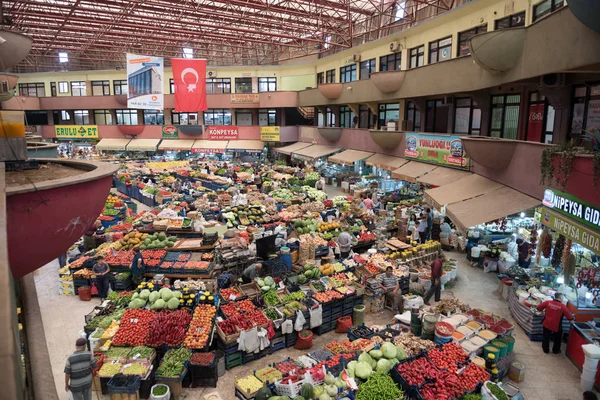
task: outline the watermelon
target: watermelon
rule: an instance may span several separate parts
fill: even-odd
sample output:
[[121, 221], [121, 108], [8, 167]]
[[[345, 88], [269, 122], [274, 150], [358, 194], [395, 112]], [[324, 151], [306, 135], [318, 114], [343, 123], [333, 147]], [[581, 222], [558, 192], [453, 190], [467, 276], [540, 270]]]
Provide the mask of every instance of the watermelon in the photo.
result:
[[259, 389], [255, 395], [254, 398], [256, 400], [266, 400], [274, 396], [273, 395], [271, 391], [271, 390], [265, 387]]
[[304, 383], [301, 388], [300, 392], [300, 396], [307, 399], [311, 399], [316, 396], [314, 396], [314, 388], [312, 384], [308, 383]]

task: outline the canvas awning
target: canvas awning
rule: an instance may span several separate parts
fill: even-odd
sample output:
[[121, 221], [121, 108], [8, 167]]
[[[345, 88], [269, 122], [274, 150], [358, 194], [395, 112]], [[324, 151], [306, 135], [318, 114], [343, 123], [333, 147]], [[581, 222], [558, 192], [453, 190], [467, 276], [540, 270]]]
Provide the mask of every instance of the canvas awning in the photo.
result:
[[96, 149], [102, 151], [122, 151], [126, 150], [126, 147], [130, 141], [130, 139], [115, 139], [105, 138], [100, 140], [100, 142], [96, 145]]
[[332, 156], [327, 159], [331, 162], [339, 163], [351, 166], [357, 161], [363, 160], [371, 156], [375, 153], [366, 152], [357, 150], [347, 150]]
[[438, 187], [443, 185], [450, 184], [458, 180], [471, 175], [471, 172], [445, 167], [440, 166], [422, 176], [417, 178], [417, 181], [421, 183]]
[[233, 140], [228, 143], [227, 150], [236, 151], [258, 152], [262, 152], [265, 145], [263, 141], [259, 140]]
[[466, 232], [469, 228], [479, 224], [490, 222], [507, 216], [521, 212], [540, 205], [541, 201], [506, 186], [502, 186], [494, 190], [490, 191], [480, 196], [449, 205], [446, 209], [447, 215], [461, 232]]
[[391, 156], [377, 153], [370, 157], [366, 161], [367, 165], [376, 166], [374, 167], [385, 169], [391, 171], [395, 170], [410, 161], [400, 157]]
[[158, 146], [161, 139], [132, 139], [127, 145], [126, 149], [130, 151], [156, 151]]
[[191, 150], [195, 140], [191, 139], [163, 139], [158, 148], [160, 150]]
[[322, 157], [338, 152], [341, 148], [331, 146], [323, 145], [313, 145], [293, 152], [291, 154], [301, 156], [312, 159], [316, 159]]
[[473, 198], [498, 189], [505, 186], [477, 174], [473, 174], [441, 187], [432, 189], [426, 190], [424, 194], [424, 198], [425, 202], [440, 210], [445, 205], [449, 205]]
[[410, 161], [410, 162], [393, 171], [391, 176], [394, 178], [411, 182], [417, 182], [417, 178], [418, 178], [432, 171], [438, 167], [432, 164], [423, 163], [414, 161]]
[[288, 155], [295, 151], [305, 148], [311, 145], [310, 143], [298, 142], [293, 144], [286, 146], [275, 148], [274, 147], [274, 151], [284, 154]]
[[192, 152], [199, 153], [224, 153], [228, 145], [229, 141], [207, 140], [196, 140], [192, 147]]

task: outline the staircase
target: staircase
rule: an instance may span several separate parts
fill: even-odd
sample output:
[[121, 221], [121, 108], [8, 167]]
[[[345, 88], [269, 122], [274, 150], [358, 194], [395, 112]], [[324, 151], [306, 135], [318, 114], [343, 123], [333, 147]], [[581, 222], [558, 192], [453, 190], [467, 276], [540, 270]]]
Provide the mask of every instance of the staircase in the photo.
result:
[[312, 121], [314, 121], [314, 107], [297, 107], [298, 112], [306, 119]]

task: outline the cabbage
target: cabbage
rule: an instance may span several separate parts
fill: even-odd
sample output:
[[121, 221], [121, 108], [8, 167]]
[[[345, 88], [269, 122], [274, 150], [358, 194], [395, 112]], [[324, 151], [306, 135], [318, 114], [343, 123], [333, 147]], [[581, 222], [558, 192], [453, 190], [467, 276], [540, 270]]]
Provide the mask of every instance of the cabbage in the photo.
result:
[[152, 304], [157, 301], [160, 297], [160, 294], [157, 292], [151, 292], [149, 298], [150, 303]]
[[396, 357], [397, 354], [397, 350], [395, 345], [389, 342], [385, 342], [381, 348], [381, 349], [385, 358], [390, 359]]
[[350, 371], [354, 372], [356, 364], [359, 363], [355, 360], [349, 362], [346, 368], [349, 372]]
[[[382, 358], [383, 354], [381, 350], [371, 350], [369, 353], [369, 354], [373, 359], [377, 360], [381, 358]], [[394, 353], [395, 355], [395, 350]]]
[[368, 353], [364, 352], [359, 356], [358, 361], [361, 362], [366, 362], [370, 364], [372, 360], [371, 356]]
[[[362, 362], [358, 362], [355, 368], [355, 375], [360, 378], [362, 379], [366, 379], [370, 376], [373, 371], [371, 365], [367, 362], [360, 361]], [[367, 353], [362, 353], [365, 354]]]
[[331, 385], [335, 383], [336, 379], [331, 373], [332, 372], [328, 372], [324, 380], [327, 385]]
[[377, 361], [377, 371], [381, 371], [385, 373], [386, 374], [388, 373], [392, 366], [389, 360], [383, 358]]
[[389, 360], [392, 366], [394, 366], [394, 365], [399, 363], [399, 360], [397, 358], [393, 358]]
[[330, 396], [336, 396], [338, 393], [338, 388], [336, 385], [332, 384], [326, 387], [326, 393]]
[[323, 394], [319, 395], [318, 399], [321, 400], [332, 400], [332, 398], [326, 393], [321, 393]]
[[396, 346], [396, 358], [399, 360], [404, 360], [406, 357], [406, 352], [403, 346], [399, 345], [400, 346]]
[[173, 296], [178, 299], [180, 299], [182, 297], [182, 293], [179, 291], [173, 291]]
[[161, 295], [161, 299], [165, 301], [165, 302], [169, 300], [173, 297], [173, 293], [170, 289], [166, 289]]
[[139, 297], [145, 300], [147, 300], [148, 299], [150, 295], [150, 291], [147, 289], [145, 289], [141, 291]]
[[162, 299], [158, 299], [151, 307], [151, 309], [155, 310], [159, 310], [165, 308], [166, 304], [166, 302]]
[[276, 285], [272, 277], [268, 276], [264, 279], [264, 281], [265, 285], [270, 286]]
[[258, 279], [256, 283], [261, 287], [265, 286], [265, 284], [264, 280], [260, 279]]
[[167, 303], [167, 308], [171, 310], [176, 310], [179, 306], [179, 301], [176, 297], [172, 297]]

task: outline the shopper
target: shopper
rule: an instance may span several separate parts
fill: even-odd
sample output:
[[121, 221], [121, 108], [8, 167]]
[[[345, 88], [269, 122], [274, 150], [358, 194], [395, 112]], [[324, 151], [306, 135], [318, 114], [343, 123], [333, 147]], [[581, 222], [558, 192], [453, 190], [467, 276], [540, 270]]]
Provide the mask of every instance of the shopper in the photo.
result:
[[531, 246], [530, 243], [526, 242], [521, 237], [516, 240], [518, 252], [518, 265], [523, 268], [528, 268], [531, 262], [531, 257], [532, 255], [530, 250]]
[[415, 241], [415, 242], [419, 243], [421, 239], [419, 229], [421, 223], [415, 219], [415, 220], [412, 232], [411, 233], [411, 241]]
[[426, 242], [427, 221], [423, 214], [420, 214], [419, 223], [417, 227], [418, 229], [420, 239], [420, 243], [423, 244]]
[[441, 296], [441, 278], [443, 271], [443, 262], [446, 256], [442, 253], [434, 261], [431, 266], [431, 286], [425, 295], [424, 302], [426, 305], [430, 305], [429, 301], [435, 293], [435, 301], [439, 303]]
[[96, 283], [101, 301], [102, 302], [106, 297], [108, 293], [109, 285], [109, 277], [110, 267], [104, 261], [103, 256], [98, 256], [96, 264], [93, 265], [92, 271], [96, 276]]
[[254, 263], [243, 270], [242, 275], [242, 280], [244, 284], [249, 283], [250, 283], [258, 276], [259, 276], [263, 266], [262, 265], [261, 263]]
[[[408, 227], [408, 234], [412, 239], [412, 234], [415, 229], [415, 225], [417, 221], [416, 216], [415, 214], [411, 214], [409, 218]], [[417, 234], [418, 236], [418, 233]]]
[[135, 287], [136, 287], [142, 282], [145, 271], [145, 264], [141, 253], [139, 248], [133, 248], [134, 255], [131, 266], [132, 280]]
[[393, 268], [389, 266], [384, 274], [383, 273], [379, 279], [379, 282], [383, 290], [386, 297], [392, 299], [393, 304], [392, 309], [393, 313], [403, 313], [403, 302], [401, 298], [401, 293], [399, 289], [399, 285], [398, 278], [393, 273]]
[[542, 346], [544, 353], [549, 354], [549, 344], [551, 336], [553, 336], [553, 353], [558, 354], [562, 351], [560, 350], [562, 338], [562, 317], [565, 316], [568, 320], [573, 321], [573, 315], [562, 302], [563, 297], [561, 293], [556, 292], [553, 300], [548, 300], [538, 305], [537, 309], [541, 311], [545, 310], [545, 317], [542, 324], [543, 326], [543, 337]]
[[65, 267], [67, 262], [67, 252], [64, 252], [60, 254], [58, 258], [59, 266], [61, 269]]
[[428, 207], [425, 209], [426, 213], [426, 224], [427, 222], [426, 238], [427, 240], [431, 240], [432, 228], [432, 210]]
[[362, 203], [365, 209], [367, 210], [371, 210], [374, 208], [374, 204], [373, 200], [370, 199], [367, 193], [367, 196], [363, 199]]
[[340, 257], [344, 259], [349, 257], [349, 255], [352, 249], [352, 237], [349, 233], [344, 231], [339, 235], [337, 239], [337, 243], [340, 249]]
[[65, 391], [71, 391], [72, 395], [75, 400], [91, 400], [92, 396], [92, 373], [98, 366], [92, 353], [86, 350], [87, 344], [87, 340], [83, 338], [76, 339], [76, 351], [70, 355], [67, 359], [64, 371], [65, 375]]
[[258, 191], [261, 191], [262, 189], [262, 185], [263, 185], [261, 173], [259, 172], [256, 176], [254, 180], [254, 183], [257, 187]]

